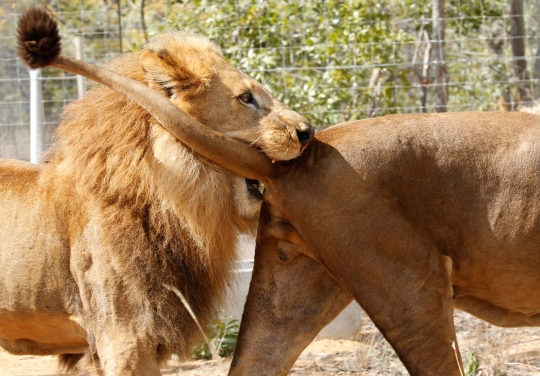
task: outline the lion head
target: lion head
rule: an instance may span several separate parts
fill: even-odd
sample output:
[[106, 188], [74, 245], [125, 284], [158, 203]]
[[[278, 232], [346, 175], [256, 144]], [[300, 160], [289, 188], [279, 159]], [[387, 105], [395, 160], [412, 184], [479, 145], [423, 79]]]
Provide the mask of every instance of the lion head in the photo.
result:
[[[103, 198], [109, 196], [116, 200], [128, 200], [142, 195], [133, 190], [152, 190], [134, 182], [141, 178], [140, 162], [144, 159], [149, 179], [155, 179], [151, 186], [176, 206], [190, 202], [202, 192], [222, 203], [221, 196], [233, 192], [233, 204], [240, 216], [253, 221], [256, 217], [260, 203], [258, 192], [242, 178], [233, 176], [225, 170], [199, 156], [173, 136], [144, 110], [133, 102], [106, 87], [94, 86], [83, 98], [67, 106], [62, 116], [63, 121], [57, 132], [63, 154], [73, 156], [72, 165], [81, 164], [80, 169], [76, 169], [80, 181], [90, 182]], [[283, 105], [262, 85], [229, 64], [221, 54], [219, 47], [204, 37], [176, 31], [160, 34], [153, 38], [142, 52], [123, 55], [107, 64], [108, 68], [145, 83], [169, 98], [171, 102], [209, 127], [231, 137], [250, 143], [274, 160], [287, 160], [298, 157], [313, 135], [313, 130], [307, 119]], [[203, 204], [186, 207], [179, 211], [190, 219], [187, 223], [207, 221], [216, 214], [210, 198]], [[196, 182], [195, 186], [185, 186], [187, 181]], [[206, 180], [201, 175], [213, 175]], [[132, 168], [139, 164], [138, 171]], [[195, 188], [199, 194], [192, 193]]]
[[269, 157], [275, 160], [288, 160], [298, 157], [313, 133], [307, 120], [278, 101], [260, 84], [225, 61], [218, 47], [204, 37], [186, 34], [182, 32], [170, 32], [153, 39], [141, 55], [140, 60], [145, 79], [150, 87], [163, 92], [175, 104], [209, 127], [231, 137], [243, 140], [259, 148]]

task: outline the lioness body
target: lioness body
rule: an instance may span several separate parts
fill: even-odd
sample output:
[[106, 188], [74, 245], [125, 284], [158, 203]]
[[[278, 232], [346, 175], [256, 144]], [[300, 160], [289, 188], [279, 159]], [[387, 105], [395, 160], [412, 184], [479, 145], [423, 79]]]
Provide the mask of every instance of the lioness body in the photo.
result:
[[[351, 199], [360, 204], [361, 200], [381, 201], [411, 226], [411, 232], [401, 234], [401, 240], [395, 235], [397, 229], [386, 222], [384, 230], [373, 234], [370, 242], [381, 242], [381, 247], [392, 244], [388, 238], [396, 239], [396, 253], [411, 258], [417, 252], [406, 253], [407, 240], [414, 239], [413, 234], [426, 239], [425, 247], [452, 259], [452, 284], [458, 305], [460, 297], [471, 296], [512, 312], [518, 312], [528, 316], [540, 313], [539, 278], [540, 260], [540, 122], [537, 116], [514, 114], [510, 117], [502, 117], [497, 113], [466, 113], [441, 115], [418, 115], [391, 117], [342, 125], [321, 133], [317, 138], [335, 149], [354, 171], [345, 171], [337, 158], [321, 158], [317, 160], [318, 189], [334, 196], [327, 201], [333, 205], [326, 207], [319, 202], [317, 211], [298, 208], [299, 215], [291, 219], [301, 236], [303, 228], [309, 229], [318, 218], [342, 216], [349, 218], [365, 217], [365, 223], [349, 221], [349, 226], [359, 226], [355, 231], [361, 239], [351, 236], [350, 241], [367, 241], [368, 235], [363, 234], [381, 214], [377, 214], [372, 205], [351, 206]], [[344, 187], [337, 189], [330, 185], [330, 175], [344, 176], [355, 173], [359, 180], [356, 189], [350, 180], [341, 179]], [[313, 250], [319, 249], [328, 235], [319, 237], [311, 232], [305, 243]], [[336, 205], [340, 198], [348, 201], [350, 205]], [[304, 172], [299, 162], [298, 171]]]
[[287, 222], [300, 238], [299, 246], [265, 237], [260, 239], [251, 287], [245, 309], [240, 337], [231, 374], [285, 375], [298, 355], [324, 325], [354, 298], [359, 302], [393, 347], [412, 375], [459, 375], [452, 307], [460, 308], [499, 326], [540, 325], [539, 269], [540, 264], [540, 120], [535, 114], [455, 113], [441, 115], [404, 115], [346, 123], [321, 132], [284, 176], [278, 176], [267, 183], [270, 220], [262, 229], [275, 235]]
[[[208, 322], [226, 296], [236, 255], [235, 248], [238, 233], [254, 231], [260, 199], [248, 192], [245, 180], [199, 155], [183, 144], [147, 111], [134, 102], [104, 86], [95, 86], [80, 100], [73, 102], [64, 110], [56, 141], [42, 166], [7, 160], [0, 161], [0, 288], [0, 345], [15, 354], [61, 354], [65, 366], [107, 375], [160, 375], [158, 364], [172, 353], [185, 353], [198, 333], [195, 323], [180, 299], [164, 285], [172, 285], [182, 293], [202, 325]], [[176, 130], [202, 120], [221, 139], [227, 134], [258, 147], [274, 160], [287, 160], [298, 156], [312, 133], [307, 120], [278, 102], [265, 88], [226, 62], [217, 47], [205, 38], [174, 32], [156, 36], [142, 52], [124, 55], [108, 64], [108, 68], [136, 80], [128, 80], [130, 93], [152, 92], [163, 102], [156, 111], [184, 110], [174, 119], [164, 119], [167, 125], [174, 124]], [[46, 12], [31, 10], [21, 18], [18, 43], [29, 51], [27, 58], [40, 60], [50, 42], [59, 42], [55, 23]], [[102, 69], [106, 80], [120, 77]], [[46, 42], [37, 42], [32, 38], [43, 38]]]
[[[83, 352], [88, 345], [84, 332], [73, 315], [75, 311], [73, 306], [79, 302], [75, 298], [78, 288], [70, 274], [70, 253], [65, 241], [70, 238], [66, 214], [75, 208], [73, 200], [63, 192], [55, 189], [60, 184], [42, 181], [37, 182], [44, 177], [40, 173], [43, 167], [20, 161], [0, 160], [0, 205], [4, 219], [0, 224], [0, 236], [1, 241], [0, 263], [2, 270], [0, 277], [0, 345], [14, 353], [54, 354]], [[43, 203], [54, 203], [49, 205]]]

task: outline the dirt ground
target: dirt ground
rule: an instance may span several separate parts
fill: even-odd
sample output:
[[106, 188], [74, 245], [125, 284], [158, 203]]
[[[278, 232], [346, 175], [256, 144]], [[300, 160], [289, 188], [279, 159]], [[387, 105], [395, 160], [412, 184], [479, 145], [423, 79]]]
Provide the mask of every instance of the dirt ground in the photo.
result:
[[[466, 364], [466, 375], [489, 376], [520, 376], [525, 375], [540, 376], [540, 328], [505, 329], [494, 327], [461, 312], [456, 312], [455, 320], [461, 352]], [[390, 375], [408, 375], [392, 349], [365, 315], [355, 340], [319, 340], [314, 342], [302, 353], [289, 375], [293, 376], [328, 375], [354, 375], [367, 376]], [[13, 356], [0, 349], [0, 376], [55, 376], [60, 375], [57, 371], [55, 357]], [[162, 371], [162, 375], [195, 376], [226, 376], [230, 362], [230, 358], [211, 361], [193, 361], [184, 363], [170, 362]]]

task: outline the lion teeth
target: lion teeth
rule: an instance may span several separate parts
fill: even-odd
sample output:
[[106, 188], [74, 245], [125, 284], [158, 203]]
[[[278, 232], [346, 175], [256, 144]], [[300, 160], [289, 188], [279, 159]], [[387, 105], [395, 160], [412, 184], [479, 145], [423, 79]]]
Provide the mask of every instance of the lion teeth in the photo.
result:
[[265, 186], [264, 183], [263, 183], [259, 181], [257, 185], [257, 190], [262, 194], [260, 195], [264, 195], [265, 190]]

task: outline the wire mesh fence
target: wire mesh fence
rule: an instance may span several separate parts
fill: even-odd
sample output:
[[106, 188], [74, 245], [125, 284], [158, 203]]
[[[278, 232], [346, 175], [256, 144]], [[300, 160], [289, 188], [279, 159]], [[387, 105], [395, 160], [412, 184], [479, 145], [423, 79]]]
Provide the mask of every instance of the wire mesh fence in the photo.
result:
[[[29, 75], [16, 56], [16, 20], [30, 6], [43, 7], [54, 13], [59, 21], [65, 55], [75, 56], [74, 38], [82, 37], [84, 41], [83, 59], [101, 64], [121, 53], [138, 50], [153, 34], [171, 29], [179, 29], [204, 34], [219, 44], [228, 59], [251, 76], [268, 84], [275, 95], [295, 110], [305, 114], [319, 129], [343, 121], [395, 113], [486, 110], [513, 110], [540, 98], [540, 0], [379, 0], [322, 1], [308, 0], [289, 1], [239, 0], [213, 1], [134, 0], [24, 1], [3, 0], [0, 8], [0, 157], [29, 159]], [[45, 141], [51, 144], [61, 107], [77, 98], [76, 77], [47, 68], [42, 77]], [[442, 106], [437, 102], [442, 88], [446, 91], [447, 103]], [[443, 5], [441, 16], [433, 18], [435, 4]], [[441, 25], [445, 33], [438, 39]], [[440, 81], [441, 71], [447, 77]]]

